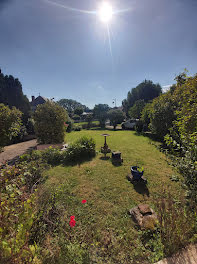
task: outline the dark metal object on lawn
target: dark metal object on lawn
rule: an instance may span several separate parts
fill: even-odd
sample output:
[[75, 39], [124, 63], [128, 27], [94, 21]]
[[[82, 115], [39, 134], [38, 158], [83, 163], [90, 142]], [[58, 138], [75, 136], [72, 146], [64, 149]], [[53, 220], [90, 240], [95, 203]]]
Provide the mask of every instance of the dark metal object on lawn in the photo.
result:
[[104, 145], [105, 146], [101, 147], [101, 153], [103, 153], [106, 159], [106, 157], [107, 153], [111, 153], [111, 149], [109, 149], [109, 148], [106, 141], [106, 137], [111, 135], [107, 134], [103, 134], [101, 135], [105, 137], [105, 140]]
[[120, 165], [122, 165], [120, 164], [124, 161], [123, 160], [121, 157], [121, 152], [118, 151], [114, 152], [113, 150], [112, 155], [112, 164], [117, 165], [115, 164]]

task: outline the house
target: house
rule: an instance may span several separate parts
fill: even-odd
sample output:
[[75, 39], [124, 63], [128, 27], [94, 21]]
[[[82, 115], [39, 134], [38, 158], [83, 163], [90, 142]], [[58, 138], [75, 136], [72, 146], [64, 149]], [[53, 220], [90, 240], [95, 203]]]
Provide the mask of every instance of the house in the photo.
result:
[[51, 101], [53, 99], [49, 99], [39, 95], [36, 99], [35, 96], [32, 96], [32, 101], [30, 102], [31, 106], [31, 110], [34, 112], [36, 109], [36, 108], [38, 105], [46, 103], [47, 101]]

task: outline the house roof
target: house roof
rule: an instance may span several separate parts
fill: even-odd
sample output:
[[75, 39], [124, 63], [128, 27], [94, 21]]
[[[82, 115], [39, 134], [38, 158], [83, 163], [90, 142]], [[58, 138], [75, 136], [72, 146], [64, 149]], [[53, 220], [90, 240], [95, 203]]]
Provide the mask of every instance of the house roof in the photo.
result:
[[37, 106], [37, 105], [46, 103], [46, 102], [51, 100], [42, 96], [38, 96], [38, 97], [34, 99], [31, 103], [31, 106]]

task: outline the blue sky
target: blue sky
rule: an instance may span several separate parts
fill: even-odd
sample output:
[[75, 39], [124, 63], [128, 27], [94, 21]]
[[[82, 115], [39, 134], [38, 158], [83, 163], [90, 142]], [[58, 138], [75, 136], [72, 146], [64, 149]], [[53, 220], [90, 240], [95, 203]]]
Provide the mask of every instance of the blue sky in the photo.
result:
[[[50, 3], [45, 0], [0, 0], [0, 67], [5, 74], [11, 74], [19, 79], [22, 83], [24, 93], [28, 96], [41, 94], [46, 97], [58, 99], [65, 98], [72, 98], [90, 107], [100, 103], [106, 103], [112, 106], [112, 102], [115, 97], [119, 106], [126, 96], [128, 91], [145, 79], [150, 79], [154, 82], [159, 83], [163, 86], [167, 86], [173, 83], [175, 76], [187, 68], [191, 74], [197, 73], [197, 36], [196, 32], [197, 22], [197, 0], [108, 0], [114, 10], [129, 9], [128, 12], [115, 14], [110, 24], [110, 32], [112, 55], [110, 51], [107, 26], [101, 22], [96, 14], [91, 14], [73, 11]], [[103, 1], [95, 0], [55, 0], [56, 3], [77, 9], [90, 10], [98, 10]]]

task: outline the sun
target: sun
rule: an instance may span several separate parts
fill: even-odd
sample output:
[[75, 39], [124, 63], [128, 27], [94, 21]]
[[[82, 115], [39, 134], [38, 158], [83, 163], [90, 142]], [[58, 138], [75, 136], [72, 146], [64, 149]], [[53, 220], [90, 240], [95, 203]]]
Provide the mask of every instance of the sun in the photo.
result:
[[112, 6], [108, 3], [107, 2], [103, 2], [100, 8], [98, 13], [100, 20], [104, 23], [109, 23], [111, 21], [113, 14]]

